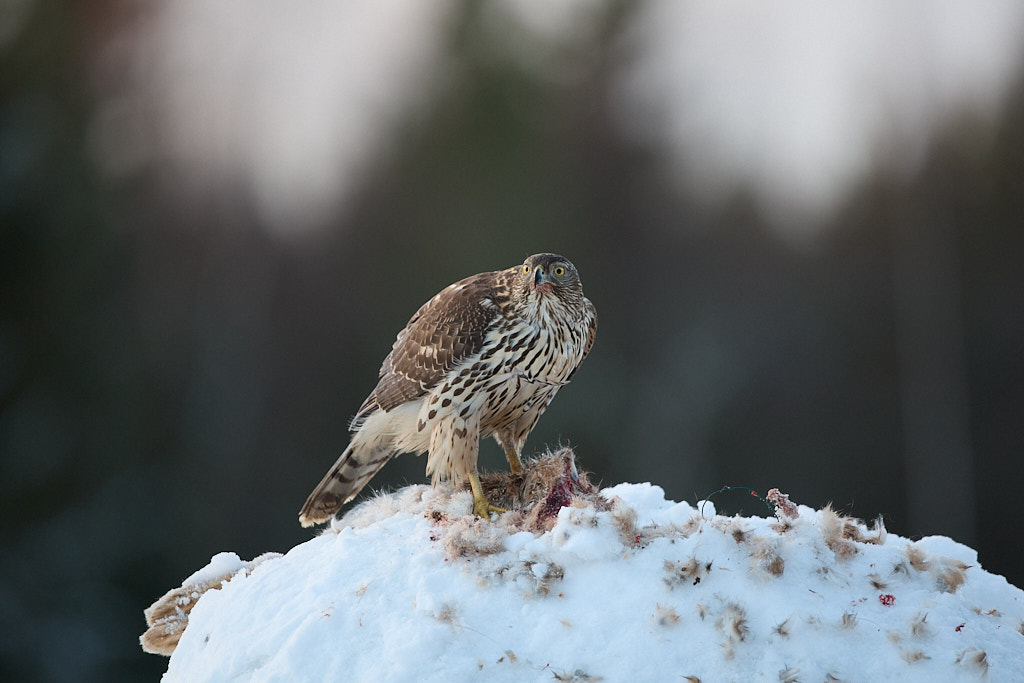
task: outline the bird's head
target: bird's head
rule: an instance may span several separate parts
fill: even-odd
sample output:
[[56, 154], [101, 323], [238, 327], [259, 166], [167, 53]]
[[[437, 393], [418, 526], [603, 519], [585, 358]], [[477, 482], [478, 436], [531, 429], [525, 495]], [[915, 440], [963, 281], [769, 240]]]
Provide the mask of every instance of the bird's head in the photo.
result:
[[517, 276], [521, 291], [528, 296], [537, 299], [553, 296], [566, 302], [582, 300], [582, 286], [576, 267], [567, 259], [557, 254], [543, 253], [530, 256], [518, 267]]
[[529, 256], [519, 268], [520, 279], [524, 286], [533, 293], [548, 294], [557, 293], [581, 287], [578, 273], [572, 263], [563, 257], [555, 254], [544, 253]]

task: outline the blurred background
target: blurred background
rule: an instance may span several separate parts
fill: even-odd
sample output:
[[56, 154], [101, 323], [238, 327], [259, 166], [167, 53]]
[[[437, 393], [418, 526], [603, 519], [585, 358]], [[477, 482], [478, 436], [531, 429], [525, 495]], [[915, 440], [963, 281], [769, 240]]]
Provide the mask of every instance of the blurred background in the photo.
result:
[[[575, 445], [580, 463], [604, 483], [652, 481], [674, 499], [695, 502], [722, 486], [778, 487], [802, 504], [835, 507], [910, 537], [945, 534], [978, 549], [981, 566], [1024, 586], [1024, 552], [1010, 522], [1020, 516], [1024, 461], [1024, 5], [1015, 0], [971, 2], [683, 1], [598, 2], [411, 0], [273, 2], [248, 0], [2, 0], [0, 8], [0, 672], [2, 680], [155, 680], [167, 661], [141, 653], [142, 609], [220, 552], [284, 551], [312, 536], [295, 519], [305, 497], [348, 442], [347, 422], [371, 388], [396, 333], [425, 299], [466, 274], [516, 265], [532, 252], [555, 251], [573, 259], [601, 316], [596, 348], [572, 384], [562, 391], [526, 445], [528, 454], [562, 442]], [[407, 456], [391, 463], [372, 483], [377, 488], [424, 481], [424, 460]], [[715, 498], [724, 514], [767, 514], [757, 501], [737, 492]], [[486, 442], [481, 466], [505, 467], [497, 445]]]

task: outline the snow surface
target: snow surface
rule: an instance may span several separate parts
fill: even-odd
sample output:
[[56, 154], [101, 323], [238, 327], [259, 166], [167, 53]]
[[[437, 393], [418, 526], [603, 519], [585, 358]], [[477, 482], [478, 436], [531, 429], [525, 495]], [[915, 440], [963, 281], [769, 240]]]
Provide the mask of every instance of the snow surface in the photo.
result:
[[[975, 551], [944, 537], [931, 537], [914, 542], [823, 510], [799, 506], [796, 518], [722, 517], [712, 507], [667, 501], [659, 486], [626, 483], [600, 491], [606, 505], [582, 500], [560, 509], [549, 531], [530, 531], [472, 517], [469, 493], [416, 485], [360, 504], [324, 533], [201, 595], [169, 663], [164, 681], [514, 681], [704, 681], [1024, 681], [1024, 592], [979, 567]], [[205, 580], [244, 567], [237, 556], [221, 554], [196, 575]]]
[[208, 564], [185, 579], [182, 585], [194, 585], [209, 584], [224, 576], [234, 574], [245, 569], [247, 564], [235, 553], [231, 552], [222, 552], [213, 556]]

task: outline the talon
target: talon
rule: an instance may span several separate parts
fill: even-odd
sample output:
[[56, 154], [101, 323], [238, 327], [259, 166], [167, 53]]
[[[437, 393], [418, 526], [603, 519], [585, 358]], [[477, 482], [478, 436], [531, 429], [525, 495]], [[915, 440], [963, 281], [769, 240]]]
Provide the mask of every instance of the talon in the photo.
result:
[[484, 519], [489, 519], [492, 512], [500, 514], [509, 511], [505, 508], [493, 505], [485, 498], [474, 499], [473, 511], [475, 515]]
[[473, 507], [473, 511], [475, 515], [484, 519], [490, 519], [491, 512], [500, 514], [508, 511], [508, 509], [497, 506], [491, 504], [484, 495], [476, 472], [471, 472], [469, 478], [474, 500]]

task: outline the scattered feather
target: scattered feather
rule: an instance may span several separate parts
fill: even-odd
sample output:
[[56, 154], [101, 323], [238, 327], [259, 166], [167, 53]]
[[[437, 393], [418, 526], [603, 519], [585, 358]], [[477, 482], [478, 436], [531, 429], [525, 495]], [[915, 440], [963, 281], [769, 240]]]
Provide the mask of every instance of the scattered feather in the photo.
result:
[[958, 664], [974, 671], [982, 678], [988, 674], [989, 667], [988, 656], [986, 652], [975, 648], [969, 648], [959, 654], [955, 661]]
[[799, 669], [794, 667], [788, 667], [780, 671], [779, 670], [778, 678], [781, 683], [799, 683]]
[[553, 673], [554, 678], [559, 681], [565, 683], [578, 683], [595, 682], [603, 680], [604, 677], [592, 675], [580, 669], [577, 669], [571, 673], [564, 672], [562, 673]]
[[919, 661], [930, 659], [922, 650], [901, 650], [901, 656], [909, 665]]
[[784, 638], [788, 638], [790, 635], [790, 629], [789, 625], [790, 621], [790, 618], [788, 618], [778, 624], [773, 628], [773, 632], [778, 635]]
[[911, 634], [916, 638], [922, 638], [930, 635], [930, 629], [927, 623], [927, 613], [923, 613], [911, 620]]
[[656, 604], [655, 617], [656, 623], [660, 626], [664, 627], [673, 625], [679, 622], [680, 618], [677, 613], [674, 607], [670, 606], [664, 606], [660, 604]]

